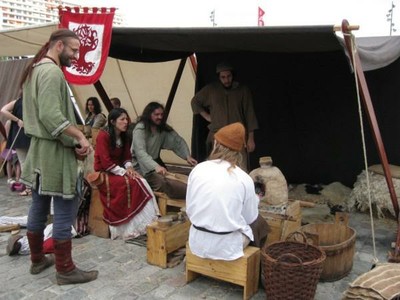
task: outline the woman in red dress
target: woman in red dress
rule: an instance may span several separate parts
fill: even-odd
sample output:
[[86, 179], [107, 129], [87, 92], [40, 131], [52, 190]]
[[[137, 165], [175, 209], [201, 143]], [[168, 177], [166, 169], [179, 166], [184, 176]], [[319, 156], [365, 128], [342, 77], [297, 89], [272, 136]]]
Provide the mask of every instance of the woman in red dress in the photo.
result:
[[128, 126], [128, 115], [125, 109], [119, 108], [113, 108], [108, 115], [108, 125], [103, 129], [99, 133], [96, 140], [96, 146], [94, 158], [94, 169], [101, 172], [103, 181], [98, 187], [100, 194], [100, 198], [104, 208], [103, 218], [109, 225], [112, 239], [120, 238], [125, 239], [130, 239], [146, 233], [146, 226], [158, 218], [159, 213], [156, 201], [153, 193], [147, 182], [133, 169], [130, 148], [130, 140], [126, 133]]

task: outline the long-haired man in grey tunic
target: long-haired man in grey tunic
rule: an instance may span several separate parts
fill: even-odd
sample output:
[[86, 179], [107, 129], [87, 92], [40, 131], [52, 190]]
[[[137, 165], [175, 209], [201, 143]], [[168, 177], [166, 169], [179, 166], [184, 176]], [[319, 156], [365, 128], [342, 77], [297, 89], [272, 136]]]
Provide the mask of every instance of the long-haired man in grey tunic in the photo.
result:
[[166, 177], [167, 171], [166, 167], [160, 157], [160, 153], [162, 149], [167, 149], [172, 151], [181, 158], [187, 161], [189, 165], [193, 166], [198, 163], [190, 154], [189, 148], [184, 139], [171, 127], [167, 124], [164, 112], [164, 106], [157, 102], [150, 102], [144, 109], [142, 115], [140, 116], [132, 134], [132, 144], [131, 149], [132, 155], [137, 161], [141, 173], [154, 191], [166, 193], [170, 198], [185, 199], [187, 184], [175, 180], [171, 180]]
[[24, 166], [21, 180], [28, 186], [32, 188], [32, 203], [29, 211], [27, 227], [27, 233], [31, 254], [31, 261], [30, 274], [37, 274], [54, 264], [54, 258], [43, 254], [43, 234], [50, 209], [51, 198], [53, 197], [54, 211], [53, 234], [57, 284], [62, 285], [88, 282], [97, 278], [98, 271], [82, 271], [74, 265], [71, 255], [71, 227], [76, 217], [78, 200], [76, 191], [77, 173], [77, 161], [76, 156], [84, 157], [90, 153], [93, 149], [83, 134], [76, 126], [75, 116], [68, 89], [61, 67], [71, 65], [71, 61], [77, 58], [80, 45], [79, 39], [75, 33], [67, 29], [60, 29], [52, 33], [48, 42], [41, 48], [25, 71], [21, 81], [24, 96], [23, 107], [23, 115], [25, 131], [31, 138], [31, 143]]

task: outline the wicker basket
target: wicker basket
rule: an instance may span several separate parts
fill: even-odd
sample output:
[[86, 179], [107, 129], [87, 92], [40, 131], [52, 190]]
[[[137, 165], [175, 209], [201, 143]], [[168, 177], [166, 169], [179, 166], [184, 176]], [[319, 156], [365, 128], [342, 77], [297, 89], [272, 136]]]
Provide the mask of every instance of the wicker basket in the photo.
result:
[[[306, 238], [304, 234], [300, 232], [294, 232], [287, 237], [286, 241], [272, 243], [261, 250], [264, 276], [265, 278], [265, 285], [266, 295], [268, 300], [278, 300], [300, 299], [304, 300], [313, 299], [326, 256], [324, 252], [319, 248], [315, 246], [307, 244]], [[295, 234], [300, 234], [303, 238], [303, 242], [293, 241], [288, 241]]]

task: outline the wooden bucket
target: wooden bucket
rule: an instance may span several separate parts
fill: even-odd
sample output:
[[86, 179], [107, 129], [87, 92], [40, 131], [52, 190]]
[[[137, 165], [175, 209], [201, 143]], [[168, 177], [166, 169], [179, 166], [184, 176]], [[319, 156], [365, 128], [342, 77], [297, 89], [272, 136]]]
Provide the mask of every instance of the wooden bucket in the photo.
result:
[[335, 223], [309, 224], [301, 227], [301, 231], [305, 233], [307, 237], [313, 240], [314, 245], [318, 245], [326, 254], [326, 259], [323, 266], [323, 270], [320, 277], [320, 281], [336, 281], [346, 276], [351, 271], [353, 264], [353, 258], [355, 250], [356, 231], [348, 226], [348, 214], [344, 213], [337, 213]]

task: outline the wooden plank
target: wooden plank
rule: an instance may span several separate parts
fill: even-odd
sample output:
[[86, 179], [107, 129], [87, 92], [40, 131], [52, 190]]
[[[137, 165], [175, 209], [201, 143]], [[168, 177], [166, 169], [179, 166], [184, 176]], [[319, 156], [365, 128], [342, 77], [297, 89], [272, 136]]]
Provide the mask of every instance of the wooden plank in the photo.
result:
[[157, 223], [153, 223], [147, 226], [147, 262], [150, 264], [159, 266], [163, 268], [167, 267], [167, 254], [165, 243], [165, 231], [161, 231], [157, 226]]
[[176, 224], [176, 225], [173, 224], [167, 232], [165, 239], [167, 241], [165, 241], [167, 253], [170, 253], [180, 248], [184, 247], [186, 243], [188, 240], [189, 235], [189, 231], [191, 224], [189, 221], [184, 221], [186, 222]]

